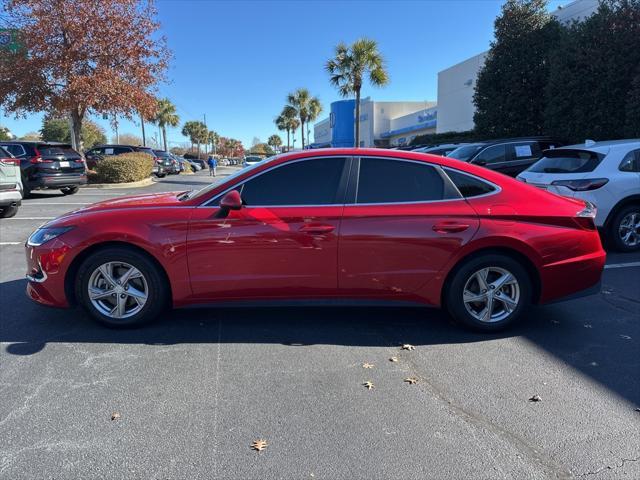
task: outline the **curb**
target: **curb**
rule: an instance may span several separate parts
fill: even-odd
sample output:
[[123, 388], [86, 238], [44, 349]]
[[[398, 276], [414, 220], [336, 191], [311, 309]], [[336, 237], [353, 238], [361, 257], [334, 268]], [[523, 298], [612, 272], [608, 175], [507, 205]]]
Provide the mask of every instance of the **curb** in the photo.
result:
[[121, 183], [114, 183], [92, 184], [87, 184], [80, 187], [82, 188], [90, 188], [107, 189], [130, 188], [134, 188], [143, 187], [151, 185], [155, 183], [153, 179], [150, 177], [143, 180], [135, 182]]

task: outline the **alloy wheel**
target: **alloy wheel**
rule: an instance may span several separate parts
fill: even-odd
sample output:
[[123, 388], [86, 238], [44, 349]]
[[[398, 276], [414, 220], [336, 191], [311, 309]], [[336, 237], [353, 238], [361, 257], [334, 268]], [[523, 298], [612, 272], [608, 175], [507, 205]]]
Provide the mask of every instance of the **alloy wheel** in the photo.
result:
[[467, 312], [477, 320], [484, 323], [492, 323], [504, 320], [516, 309], [520, 301], [520, 286], [515, 276], [506, 269], [498, 267], [487, 267], [473, 273], [466, 282], [463, 291], [463, 301]]
[[618, 233], [623, 244], [628, 247], [636, 247], [640, 242], [640, 212], [632, 211], [623, 217], [618, 228]]
[[96, 268], [90, 276], [88, 284], [88, 297], [96, 310], [102, 314], [113, 319], [126, 319], [138, 313], [146, 304], [149, 293], [147, 281], [141, 271], [126, 262], [107, 262]]

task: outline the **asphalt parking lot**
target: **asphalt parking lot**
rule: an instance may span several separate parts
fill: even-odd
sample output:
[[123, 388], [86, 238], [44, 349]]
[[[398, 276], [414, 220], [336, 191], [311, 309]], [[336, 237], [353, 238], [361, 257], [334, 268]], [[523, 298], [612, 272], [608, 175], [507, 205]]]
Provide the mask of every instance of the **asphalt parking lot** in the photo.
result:
[[[80, 311], [47, 309], [31, 303], [25, 296], [23, 245], [29, 233], [48, 219], [93, 202], [135, 192], [85, 188], [72, 197], [50, 192], [25, 201], [16, 218], [0, 221], [0, 478], [324, 478], [328, 479], [381, 478], [640, 478], [640, 254], [609, 254], [600, 295], [542, 307], [532, 307], [518, 326], [499, 335], [473, 334], [452, 325], [441, 311], [415, 308], [244, 308], [188, 309], [169, 312], [155, 324], [137, 330], [115, 331], [96, 325]], [[168, 177], [134, 193], [198, 188], [211, 180], [203, 171], [196, 175]], [[253, 451], [249, 445], [260, 438], [269, 444], [263, 452]], [[413, 344], [415, 350], [401, 350], [400, 344]], [[362, 385], [369, 380], [376, 386], [370, 391]], [[223, 177], [234, 169], [221, 167]], [[403, 379], [416, 378], [413, 386]]]

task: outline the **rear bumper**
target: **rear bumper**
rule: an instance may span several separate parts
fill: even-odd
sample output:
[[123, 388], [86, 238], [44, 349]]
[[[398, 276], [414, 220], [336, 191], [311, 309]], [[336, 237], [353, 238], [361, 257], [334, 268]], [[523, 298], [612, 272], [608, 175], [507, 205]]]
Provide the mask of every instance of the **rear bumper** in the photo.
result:
[[547, 265], [540, 270], [541, 282], [542, 286], [539, 303], [544, 304], [567, 300], [598, 293], [606, 258], [605, 251], [601, 249], [596, 252]]
[[19, 190], [9, 190], [7, 191], [0, 191], [0, 207], [13, 206], [21, 206], [22, 196]]
[[57, 189], [60, 188], [78, 186], [87, 184], [87, 175], [83, 173], [84, 174], [69, 174], [47, 175], [42, 175], [29, 179], [28, 184], [30, 189], [42, 189], [53, 188]]

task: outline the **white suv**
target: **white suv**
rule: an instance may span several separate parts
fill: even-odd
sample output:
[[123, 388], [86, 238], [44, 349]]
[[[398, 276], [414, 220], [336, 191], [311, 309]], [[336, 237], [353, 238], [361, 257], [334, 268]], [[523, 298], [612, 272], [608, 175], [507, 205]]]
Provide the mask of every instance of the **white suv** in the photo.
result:
[[597, 208], [596, 224], [613, 247], [621, 251], [633, 251], [640, 250], [640, 139], [596, 142], [588, 141], [581, 145], [575, 145], [546, 150], [540, 160], [518, 175], [517, 179], [564, 196], [579, 198], [595, 204]]

